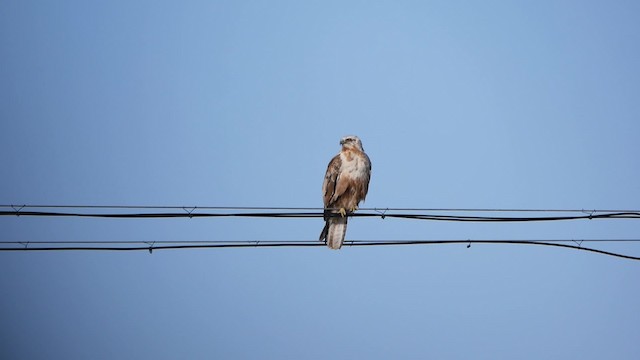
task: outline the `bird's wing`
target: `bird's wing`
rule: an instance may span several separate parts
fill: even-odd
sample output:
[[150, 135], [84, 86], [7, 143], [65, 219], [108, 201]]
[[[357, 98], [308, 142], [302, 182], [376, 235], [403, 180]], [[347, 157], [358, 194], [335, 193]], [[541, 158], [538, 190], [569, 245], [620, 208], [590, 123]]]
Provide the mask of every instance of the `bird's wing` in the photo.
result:
[[340, 180], [340, 170], [342, 161], [339, 153], [329, 162], [323, 183], [322, 187], [324, 206], [326, 208], [330, 208], [332, 203], [332, 199], [335, 200], [336, 194], [337, 185]]

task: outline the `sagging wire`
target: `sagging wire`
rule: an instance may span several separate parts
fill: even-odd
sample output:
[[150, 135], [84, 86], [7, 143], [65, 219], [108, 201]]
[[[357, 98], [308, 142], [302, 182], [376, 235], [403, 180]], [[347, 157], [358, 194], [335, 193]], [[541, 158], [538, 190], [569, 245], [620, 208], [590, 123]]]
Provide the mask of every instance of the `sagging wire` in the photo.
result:
[[[23, 247], [0, 247], [0, 251], [147, 251], [151, 254], [155, 250], [202, 249], [227, 248], [270, 248], [293, 247], [325, 247], [324, 243], [316, 241], [253, 241], [205, 242], [168, 242], [164, 241], [144, 242], [119, 242], [115, 241], [91, 242], [42, 242], [30, 241], [25, 243], [33, 246], [27, 248], [24, 242], [0, 242], [0, 245], [15, 244], [21, 244]], [[582, 242], [614, 242], [618, 241], [635, 242], [640, 242], [640, 239], [604, 239], [582, 240], [579, 245], [566, 244], [574, 240], [476, 240], [464, 239], [462, 240], [346, 240], [345, 246], [352, 247], [420, 245], [464, 244], [469, 249], [471, 244], [526, 245], [557, 247], [583, 251], [625, 259], [640, 261], [639, 257], [581, 246]], [[133, 244], [134, 243], [144, 243], [144, 246], [86, 246], [86, 244]], [[34, 246], [45, 244], [49, 245], [60, 244], [75, 244], [75, 246]], [[169, 243], [174, 245], [156, 245]], [[79, 244], [85, 244], [85, 246], [79, 246]]]
[[[144, 212], [130, 213], [118, 212], [102, 213], [98, 212], [44, 211], [26, 211], [22, 208], [11, 211], [0, 211], [0, 216], [63, 217], [121, 218], [138, 219], [147, 218], [201, 218], [224, 217], [283, 218], [317, 218], [325, 216], [323, 212], [276, 212], [272, 211], [252, 212], [239, 211], [235, 212], [195, 212], [204, 209], [196, 207], [190, 208], [183, 208], [181, 212]], [[349, 217], [366, 217], [395, 218], [417, 220], [470, 222], [517, 222], [583, 220], [606, 219], [640, 219], [640, 211], [608, 212], [591, 213], [587, 215], [537, 216], [475, 216], [449, 215], [422, 213], [392, 213], [398, 209], [385, 208], [383, 212], [378, 209], [372, 211], [360, 210], [354, 213], [349, 213]], [[336, 213], [330, 216], [341, 216]]]

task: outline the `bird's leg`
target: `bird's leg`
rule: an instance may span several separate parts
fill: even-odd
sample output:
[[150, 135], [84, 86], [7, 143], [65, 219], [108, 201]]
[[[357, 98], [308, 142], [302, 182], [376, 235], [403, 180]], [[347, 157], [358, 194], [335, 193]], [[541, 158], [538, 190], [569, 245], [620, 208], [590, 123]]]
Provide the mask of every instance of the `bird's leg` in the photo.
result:
[[355, 204], [349, 211], [351, 212], [355, 212], [358, 208], [357, 204], [356, 206]]
[[346, 212], [347, 212], [345, 208], [340, 208], [338, 211], [341, 216], [341, 217], [345, 217], [346, 216]]

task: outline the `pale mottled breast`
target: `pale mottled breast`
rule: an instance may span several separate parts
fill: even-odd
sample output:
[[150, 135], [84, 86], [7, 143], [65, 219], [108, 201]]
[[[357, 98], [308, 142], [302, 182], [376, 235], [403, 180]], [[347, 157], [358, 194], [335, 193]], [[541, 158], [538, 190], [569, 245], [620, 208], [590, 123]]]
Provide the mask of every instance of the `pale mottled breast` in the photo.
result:
[[342, 176], [347, 176], [355, 179], [362, 180], [368, 179], [370, 175], [371, 166], [370, 161], [367, 155], [363, 152], [350, 150], [351, 151], [343, 151], [340, 155], [342, 163], [341, 164], [341, 172]]

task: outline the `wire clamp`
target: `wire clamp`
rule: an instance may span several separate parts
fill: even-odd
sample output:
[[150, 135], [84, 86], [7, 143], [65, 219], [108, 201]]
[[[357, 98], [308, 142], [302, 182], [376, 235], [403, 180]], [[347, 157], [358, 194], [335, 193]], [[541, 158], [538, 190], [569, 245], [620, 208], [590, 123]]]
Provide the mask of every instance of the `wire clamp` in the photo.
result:
[[581, 249], [581, 245], [584, 240], [580, 240], [578, 241], [574, 239], [570, 240], [578, 245], [578, 247], [580, 247]]
[[10, 206], [14, 209], [15, 213], [16, 216], [20, 216], [20, 214], [19, 214], [22, 209], [25, 208], [26, 205], [23, 205], [18, 208], [15, 207], [17, 206], [12, 205]]
[[154, 243], [155, 245], [155, 241], [151, 242], [144, 242], [149, 245], [149, 246], [148, 250], [150, 254], [152, 254]]
[[587, 211], [587, 210], [582, 209], [582, 212], [589, 215], [588, 218], [590, 220], [592, 220], [594, 215], [594, 214], [598, 211], [594, 209], [594, 210]]
[[386, 216], [386, 212], [389, 211], [389, 208], [387, 208], [383, 210], [379, 210], [376, 208], [374, 208], [374, 211], [380, 214], [381, 218], [382, 219], [384, 220]]
[[190, 211], [188, 208], [184, 207], [182, 207], [185, 212], [187, 212], [189, 218], [191, 218], [193, 217], [192, 213], [197, 209], [197, 206], [193, 206], [195, 207], [190, 208]]

